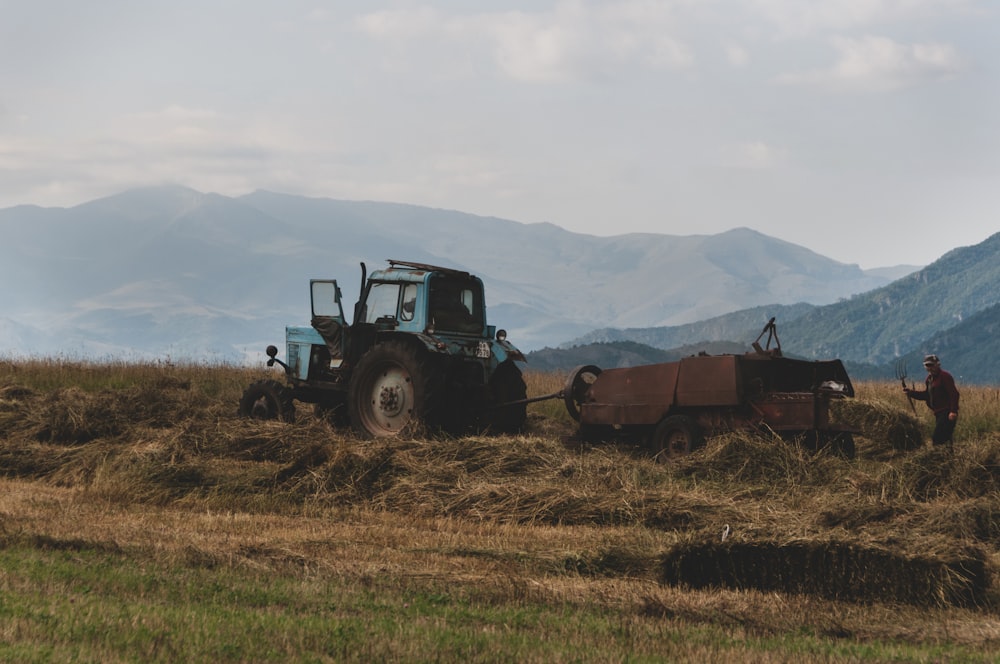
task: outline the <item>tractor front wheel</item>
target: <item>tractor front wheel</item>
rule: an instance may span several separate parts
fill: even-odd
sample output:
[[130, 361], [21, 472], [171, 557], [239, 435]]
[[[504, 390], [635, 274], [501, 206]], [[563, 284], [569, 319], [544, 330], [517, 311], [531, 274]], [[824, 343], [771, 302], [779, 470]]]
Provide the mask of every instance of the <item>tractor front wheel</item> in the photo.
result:
[[244, 417], [266, 420], [279, 419], [286, 422], [294, 422], [295, 416], [294, 402], [291, 393], [287, 387], [274, 380], [261, 380], [252, 384], [244, 391], [239, 404], [239, 414]]
[[396, 342], [388, 342], [377, 345], [364, 355], [355, 368], [349, 392], [350, 421], [357, 434], [370, 438], [398, 436], [418, 423], [426, 422], [432, 401], [428, 373], [415, 350], [404, 344]]

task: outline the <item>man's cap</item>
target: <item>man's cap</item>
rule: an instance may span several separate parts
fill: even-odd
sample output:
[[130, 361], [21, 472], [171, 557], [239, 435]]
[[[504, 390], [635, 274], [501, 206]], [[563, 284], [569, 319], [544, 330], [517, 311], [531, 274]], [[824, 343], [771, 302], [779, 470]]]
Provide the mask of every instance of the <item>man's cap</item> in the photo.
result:
[[940, 364], [940, 361], [937, 355], [930, 354], [925, 356], [923, 362], [924, 366], [932, 366]]

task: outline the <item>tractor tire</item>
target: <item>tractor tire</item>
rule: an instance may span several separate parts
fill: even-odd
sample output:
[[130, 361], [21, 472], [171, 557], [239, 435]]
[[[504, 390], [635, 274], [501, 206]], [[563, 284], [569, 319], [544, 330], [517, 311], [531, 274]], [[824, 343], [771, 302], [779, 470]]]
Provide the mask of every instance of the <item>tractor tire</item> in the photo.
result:
[[488, 423], [491, 432], [501, 434], [515, 434], [522, 432], [527, 416], [527, 404], [523, 403], [496, 408], [496, 405], [510, 402], [523, 400], [527, 398], [527, 387], [520, 370], [512, 361], [508, 360], [499, 365], [492, 375], [489, 384], [491, 398], [493, 407], [490, 411]]
[[396, 437], [421, 425], [428, 424], [434, 397], [429, 370], [416, 351], [404, 343], [390, 341], [376, 345], [364, 355], [355, 367], [350, 385], [348, 400], [352, 427], [361, 437], [370, 438]]
[[673, 415], [665, 418], [654, 428], [650, 440], [650, 447], [654, 460], [660, 463], [666, 463], [689, 454], [704, 443], [704, 435], [697, 423], [690, 417], [683, 415]]
[[295, 408], [291, 392], [286, 386], [274, 380], [263, 380], [251, 384], [244, 392], [239, 403], [239, 414], [244, 417], [265, 420], [272, 420], [277, 419], [287, 422], [295, 422]]

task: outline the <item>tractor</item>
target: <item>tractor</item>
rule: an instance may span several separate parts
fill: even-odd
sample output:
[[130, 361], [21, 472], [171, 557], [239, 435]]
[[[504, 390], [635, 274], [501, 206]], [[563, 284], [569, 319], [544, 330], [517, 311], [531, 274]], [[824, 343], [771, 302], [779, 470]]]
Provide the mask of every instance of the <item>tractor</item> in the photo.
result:
[[526, 386], [518, 362], [526, 361], [522, 353], [507, 340], [506, 332], [488, 324], [482, 279], [464, 271], [415, 262], [388, 260], [389, 266], [366, 275], [366, 265], [361, 262], [361, 291], [349, 325], [344, 315], [341, 291], [335, 279], [311, 279], [311, 326], [286, 326], [286, 360], [278, 360], [278, 347], [271, 345], [266, 348], [267, 366], [281, 365], [286, 381], [267, 379], [252, 383], [242, 395], [238, 412], [246, 417], [295, 421], [295, 401], [314, 404], [314, 413], [336, 425], [349, 426], [365, 438], [397, 437], [420, 426], [452, 433], [488, 430], [497, 433], [517, 433], [526, 420]]

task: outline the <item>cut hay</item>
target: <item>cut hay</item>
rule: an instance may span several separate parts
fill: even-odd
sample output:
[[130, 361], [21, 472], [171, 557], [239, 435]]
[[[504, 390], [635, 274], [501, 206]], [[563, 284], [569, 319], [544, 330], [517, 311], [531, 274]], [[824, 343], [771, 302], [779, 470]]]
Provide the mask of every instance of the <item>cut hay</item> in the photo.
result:
[[960, 540], [973, 541], [992, 545], [995, 549], [1000, 543], [1000, 496], [996, 494], [990, 498], [978, 498], [959, 502], [941, 501], [929, 506], [926, 515], [926, 524], [929, 530]]
[[995, 495], [1000, 491], [1000, 441], [990, 440], [971, 444], [925, 448], [884, 469], [879, 479], [884, 486], [892, 488], [894, 494], [910, 500], [928, 501], [943, 497], [970, 498]]
[[665, 584], [699, 589], [708, 588], [751, 589], [813, 595], [833, 600], [896, 602], [922, 606], [978, 606], [984, 604], [990, 580], [986, 556], [979, 548], [968, 547], [941, 556], [909, 556], [876, 547], [847, 542], [825, 541], [797, 541], [781, 544], [773, 541], [755, 542], [711, 542], [702, 541], [676, 545], [661, 558], [661, 581]]
[[920, 422], [911, 412], [904, 410], [895, 404], [876, 399], [868, 400], [849, 399], [832, 402], [831, 407], [833, 420], [839, 424], [858, 429], [865, 440], [859, 447], [866, 456], [877, 456], [897, 451], [906, 451], [915, 449], [923, 445], [924, 435]]
[[828, 452], [813, 453], [794, 441], [787, 441], [772, 433], [741, 431], [736, 431], [709, 439], [703, 448], [675, 463], [679, 475], [730, 483], [737, 482], [781, 488], [798, 485], [827, 485], [840, 473], [844, 462]]

